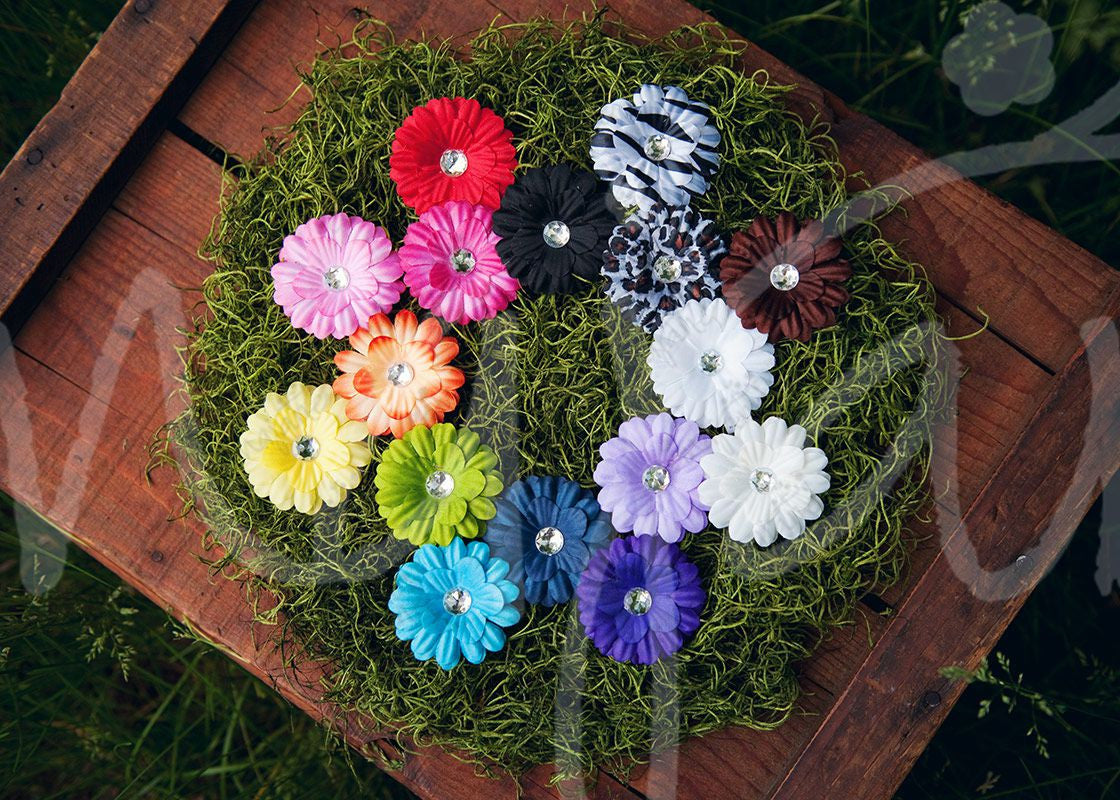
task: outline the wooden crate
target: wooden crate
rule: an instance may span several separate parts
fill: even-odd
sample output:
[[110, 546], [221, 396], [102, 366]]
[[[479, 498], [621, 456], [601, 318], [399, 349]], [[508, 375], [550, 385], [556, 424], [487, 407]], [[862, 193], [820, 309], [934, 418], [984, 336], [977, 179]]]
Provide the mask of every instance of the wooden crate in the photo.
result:
[[[268, 128], [290, 122], [303, 99], [294, 70], [324, 46], [344, 40], [364, 13], [388, 21], [399, 35], [463, 36], [496, 18], [571, 17], [588, 10], [587, 0], [431, 0], [427, 2], [272, 0], [266, 2], [130, 0], [45, 119], [0, 176], [0, 201], [5, 209], [0, 288], [5, 323], [19, 330], [0, 363], [3, 441], [0, 486], [51, 521], [112, 569], [316, 718], [330, 713], [307, 683], [285, 672], [265, 630], [253, 630], [238, 586], [210, 575], [196, 557], [200, 527], [195, 520], [172, 519], [179, 508], [169, 473], [145, 481], [146, 449], [154, 431], [182, 408], [171, 396], [178, 367], [171, 330], [186, 323], [207, 267], [195, 254], [217, 210], [222, 153], [254, 154]], [[952, 172], [753, 46], [743, 60], [743, 70], [765, 69], [777, 82], [798, 84], [790, 106], [830, 122], [846, 166], [877, 182], [900, 183], [916, 195], [882, 225], [886, 234], [927, 267], [952, 334], [969, 334], [991, 317], [983, 334], [958, 342], [962, 373], [955, 427], [938, 431], [932, 480], [938, 493], [956, 473], [959, 503], [946, 494], [915, 529], [920, 539], [908, 580], [864, 601], [855, 624], [832, 636], [803, 668], [800, 712], [773, 733], [731, 728], [686, 742], [624, 780], [603, 771], [590, 790], [595, 797], [887, 798], [891, 795], [962, 691], [938, 676], [943, 664], [974, 666], [992, 647], [1120, 461], [1120, 370], [1114, 326], [1120, 304], [1120, 277], [1093, 256]], [[423, 797], [514, 797], [515, 781], [489, 782], [445, 752], [427, 749], [407, 759], [394, 775]], [[612, 13], [650, 35], [708, 18], [682, 1], [613, 0]], [[362, 733], [352, 721], [341, 721], [352, 744], [371, 756], [395, 759], [401, 754], [390, 740]], [[527, 797], [555, 797], [546, 766], [519, 779]]]

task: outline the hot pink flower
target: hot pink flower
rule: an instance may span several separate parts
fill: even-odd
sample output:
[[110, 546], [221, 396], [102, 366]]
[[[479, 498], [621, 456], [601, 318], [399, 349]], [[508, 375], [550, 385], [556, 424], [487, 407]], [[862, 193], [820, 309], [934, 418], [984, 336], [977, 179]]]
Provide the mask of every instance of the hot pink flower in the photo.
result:
[[492, 231], [492, 212], [489, 208], [460, 201], [448, 201], [423, 213], [417, 222], [410, 225], [399, 253], [407, 286], [422, 307], [451, 322], [460, 323], [491, 318], [506, 307], [520, 288], [519, 282], [508, 273], [495, 248], [499, 237]]
[[318, 217], [300, 225], [293, 234], [285, 237], [278, 261], [270, 270], [275, 282], [274, 299], [290, 318], [294, 327], [304, 330], [322, 340], [330, 336], [344, 340], [372, 316], [386, 312], [399, 300], [404, 288], [401, 279], [402, 270], [398, 256], [392, 252], [392, 242], [383, 229], [359, 217], [342, 213]]

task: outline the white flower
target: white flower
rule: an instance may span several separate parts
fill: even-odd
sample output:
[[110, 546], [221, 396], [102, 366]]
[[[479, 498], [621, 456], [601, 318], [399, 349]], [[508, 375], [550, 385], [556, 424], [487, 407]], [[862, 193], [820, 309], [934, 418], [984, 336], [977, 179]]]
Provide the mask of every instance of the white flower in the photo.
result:
[[625, 207], [637, 206], [644, 211], [657, 200], [672, 206], [686, 206], [692, 196], [703, 194], [718, 166], [719, 131], [710, 123], [707, 104], [690, 100], [683, 90], [675, 86], [662, 87], [644, 83], [632, 98], [620, 98], [604, 106], [592, 137], [590, 152], [595, 171], [603, 180], [610, 182], [615, 199]]
[[770, 417], [761, 424], [749, 419], [733, 434], [721, 434], [714, 437], [711, 453], [700, 460], [705, 477], [699, 488], [699, 499], [712, 507], [708, 517], [714, 526], [727, 529], [731, 539], [745, 543], [752, 539], [760, 546], [769, 546], [781, 535], [785, 539], [795, 539], [805, 531], [807, 521], [819, 518], [824, 508], [819, 495], [828, 490], [831, 478], [824, 470], [828, 462], [827, 455], [818, 448], [804, 446], [807, 431], [800, 425], [789, 426], [780, 417]]
[[731, 308], [721, 299], [703, 299], [689, 302], [665, 316], [659, 329], [655, 332], [647, 362], [650, 368], [654, 388], [674, 415], [692, 420], [703, 427], [724, 427], [731, 430], [761, 405], [761, 401], [773, 384], [774, 349], [765, 335], [754, 329], [745, 329]]

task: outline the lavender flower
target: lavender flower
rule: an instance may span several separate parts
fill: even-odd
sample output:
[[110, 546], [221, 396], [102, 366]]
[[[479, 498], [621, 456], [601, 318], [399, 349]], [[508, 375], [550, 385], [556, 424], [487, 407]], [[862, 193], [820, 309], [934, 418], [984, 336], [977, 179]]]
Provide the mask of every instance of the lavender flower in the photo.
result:
[[601, 549], [594, 554], [576, 589], [580, 619], [589, 638], [603, 654], [617, 661], [649, 665], [679, 650], [699, 626], [699, 615], [706, 598], [696, 566], [687, 559], [678, 546], [654, 537], [629, 537], [614, 540], [608, 548]]
[[667, 542], [679, 542], [686, 532], [699, 532], [706, 527], [708, 506], [700, 500], [698, 488], [704, 477], [699, 460], [711, 452], [711, 438], [701, 433], [696, 423], [663, 413], [642, 418], [636, 417], [622, 423], [617, 436], [600, 446], [602, 460], [595, 469], [594, 478], [601, 488], [598, 497], [601, 508], [612, 513], [612, 524], [617, 531], [646, 536], [658, 535]]

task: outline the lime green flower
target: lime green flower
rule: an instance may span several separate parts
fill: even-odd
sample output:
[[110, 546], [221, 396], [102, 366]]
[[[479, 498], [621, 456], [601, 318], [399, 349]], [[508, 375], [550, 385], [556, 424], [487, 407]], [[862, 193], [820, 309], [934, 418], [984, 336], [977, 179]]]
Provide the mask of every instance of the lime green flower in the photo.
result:
[[375, 474], [377, 507], [397, 538], [406, 539], [418, 546], [429, 543], [445, 546], [456, 536], [472, 539], [485, 531], [486, 521], [494, 517], [496, 510], [492, 499], [503, 490], [502, 480], [496, 470], [497, 458], [493, 451], [481, 443], [478, 435], [468, 429], [458, 430], [452, 424], [442, 423], [431, 427], [417, 426], [389, 445]]

